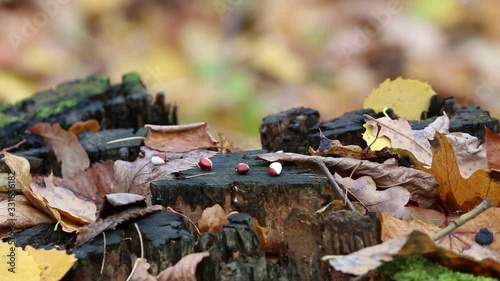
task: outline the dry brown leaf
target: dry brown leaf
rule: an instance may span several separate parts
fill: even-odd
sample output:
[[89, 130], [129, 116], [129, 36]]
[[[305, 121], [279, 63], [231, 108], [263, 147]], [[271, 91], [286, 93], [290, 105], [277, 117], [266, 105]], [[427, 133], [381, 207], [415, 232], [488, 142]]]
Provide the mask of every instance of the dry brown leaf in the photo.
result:
[[195, 281], [197, 280], [195, 275], [197, 264], [207, 257], [210, 256], [210, 252], [201, 252], [189, 254], [185, 256], [174, 265], [160, 272], [157, 276], [157, 281]]
[[30, 173], [30, 166], [29, 162], [25, 158], [16, 156], [9, 153], [5, 153], [5, 161], [8, 166], [12, 172], [16, 175], [16, 180], [19, 184], [21, 190], [31, 204], [37, 209], [41, 211], [57, 221], [60, 221], [60, 216], [49, 207], [47, 205], [44, 200], [42, 195], [36, 190], [32, 190], [31, 185], [32, 181], [32, 177]]
[[408, 203], [411, 194], [405, 189], [399, 186], [396, 186], [382, 190], [378, 190], [376, 185], [372, 178], [368, 176], [364, 176], [354, 180], [347, 177], [343, 178], [336, 173], [334, 176], [337, 183], [342, 187], [348, 190], [354, 197], [371, 211], [386, 212], [397, 218], [405, 220], [409, 220], [413, 218], [418, 218], [430, 223], [440, 225], [444, 220], [444, 215], [436, 211], [428, 209], [409, 207], [404, 206]]
[[[0, 202], [0, 239], [9, 236], [11, 231], [19, 231], [32, 226], [44, 223], [51, 223], [55, 222], [53, 218], [50, 217], [38, 210], [22, 195], [15, 196], [15, 201], [10, 202], [6, 200]], [[9, 203], [13, 203], [16, 205], [9, 205]], [[15, 208], [9, 210], [10, 208]]]
[[500, 251], [500, 239], [496, 238], [500, 235], [500, 208], [494, 208], [492, 207], [483, 212], [473, 219], [469, 221], [455, 230], [455, 231], [474, 240], [475, 234], [482, 228], [486, 228], [493, 233], [496, 239], [489, 245], [482, 246], [491, 250]]
[[473, 173], [469, 178], [465, 179], [461, 176], [452, 146], [444, 135], [437, 133], [435, 139], [431, 142], [434, 154], [432, 165], [430, 169], [418, 168], [434, 175], [439, 185], [439, 195], [448, 208], [453, 211], [461, 210], [466, 212], [473, 208], [481, 202], [487, 196], [496, 206], [500, 206], [500, 172], [489, 170], [479, 170]]
[[204, 209], [201, 217], [198, 222], [198, 228], [202, 233], [211, 231], [212, 232], [217, 232], [222, 229], [223, 225], [229, 223], [227, 216], [228, 216], [223, 209], [219, 204], [216, 204], [211, 207]]
[[204, 122], [183, 125], [162, 126], [158, 125], [146, 125], [150, 130], [144, 142], [147, 147], [164, 152], [185, 152], [197, 149], [217, 148], [217, 142], [208, 130], [206, 122]]
[[121, 188], [121, 192], [125, 192], [137, 194], [144, 196], [149, 205], [151, 202], [151, 193], [149, 185], [151, 181], [174, 178], [173, 173], [192, 168], [197, 165], [199, 159], [205, 157], [213, 157], [217, 152], [205, 150], [195, 150], [184, 153], [166, 153], [168, 161], [163, 165], [158, 166], [151, 164], [150, 157], [159, 152], [143, 147], [145, 154], [145, 158], [137, 158], [134, 162], [120, 161], [122, 160], [115, 161], [114, 168], [115, 173], [114, 177], [117, 182], [117, 186]]
[[53, 185], [53, 177], [51, 173], [50, 177], [45, 177], [43, 183], [46, 187], [41, 187], [38, 183], [34, 182], [30, 184], [30, 188], [36, 193], [41, 195], [42, 202], [48, 207], [51, 213], [58, 221], [66, 232], [72, 232], [85, 225], [95, 221], [96, 217], [96, 207], [94, 203], [77, 198], [72, 191]]
[[146, 201], [144, 196], [130, 193], [113, 193], [105, 195], [105, 199], [99, 213], [99, 218], [105, 218], [115, 213], [124, 211], [126, 209], [134, 207], [147, 207]]
[[78, 173], [70, 178], [64, 179], [56, 177], [53, 177], [53, 181], [54, 185], [63, 187], [73, 192], [77, 198], [87, 201], [93, 202], [99, 208], [103, 202], [103, 197], [107, 194], [125, 192], [122, 186], [114, 179], [114, 161], [110, 161], [95, 163], [92, 166]]
[[437, 183], [433, 175], [418, 170], [401, 167], [390, 164], [382, 164], [364, 160], [359, 160], [348, 158], [338, 158], [314, 156], [309, 156], [291, 153], [269, 153], [256, 156], [268, 162], [293, 162], [297, 164], [310, 164], [316, 161], [320, 161], [324, 162], [326, 166], [340, 174], [341, 171], [348, 175], [354, 170], [354, 176], [370, 176], [375, 181], [377, 188], [384, 189], [396, 186], [401, 186], [409, 191], [411, 200], [418, 202], [419, 206], [424, 207], [428, 207], [432, 205], [437, 198]]
[[42, 137], [45, 143], [55, 154], [57, 158], [61, 163], [61, 170], [63, 178], [68, 178], [90, 166], [90, 161], [88, 156], [75, 134], [66, 131], [57, 123], [51, 125], [47, 123], [39, 123], [30, 129], [31, 132]]
[[[432, 236], [442, 229], [435, 225], [427, 223], [415, 218], [409, 221], [404, 221], [393, 217], [387, 213], [383, 212], [380, 213], [381, 229], [381, 237], [382, 241], [386, 241], [408, 233], [413, 230], [417, 230], [427, 234], [427, 235]], [[435, 242], [438, 246], [461, 253], [465, 250], [469, 249], [474, 243], [474, 239], [455, 230], [451, 233]]]
[[424, 256], [432, 261], [443, 265], [453, 270], [457, 270], [483, 276], [500, 278], [500, 264], [489, 258], [477, 261], [467, 256], [457, 254], [444, 248], [439, 247], [432, 241], [428, 235], [417, 230], [415, 230], [408, 233], [386, 241], [384, 243], [369, 247], [364, 248], [358, 251], [345, 256], [325, 256], [324, 259], [328, 259], [330, 264], [337, 270], [350, 274], [359, 275], [365, 274], [381, 265], [385, 262], [391, 261], [396, 256]]
[[163, 210], [163, 206], [159, 205], [155, 205], [144, 208], [132, 208], [127, 210], [120, 213], [115, 214], [104, 219], [99, 219], [95, 222], [87, 225], [78, 229], [77, 233], [77, 237], [75, 243], [75, 247], [82, 244], [98, 235], [102, 232], [108, 229], [114, 229], [117, 225], [127, 221], [131, 219], [141, 217], [151, 213], [161, 211]]
[[485, 127], [485, 144], [484, 144], [487, 156], [488, 162], [488, 167], [493, 170], [500, 171], [500, 135], [497, 135], [492, 132], [491, 131], [488, 127]]
[[139, 259], [133, 254], [131, 256], [131, 261], [133, 266], [137, 261], [137, 266], [136, 266], [133, 274], [130, 278], [129, 280], [132, 281], [154, 281], [158, 280], [152, 275], [148, 272], [150, 265], [145, 258]]
[[98, 132], [101, 128], [99, 122], [96, 120], [92, 119], [81, 122], [77, 122], [71, 125], [67, 132], [69, 132], [74, 134], [77, 135], [82, 132], [88, 130], [94, 133]]

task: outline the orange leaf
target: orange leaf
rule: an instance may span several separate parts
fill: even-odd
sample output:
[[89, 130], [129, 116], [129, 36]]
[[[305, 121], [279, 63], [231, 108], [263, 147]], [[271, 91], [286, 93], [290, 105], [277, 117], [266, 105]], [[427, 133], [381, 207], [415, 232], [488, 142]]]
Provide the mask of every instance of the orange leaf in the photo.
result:
[[91, 119], [83, 122], [77, 122], [71, 125], [69, 129], [68, 128], [68, 132], [73, 133], [77, 135], [82, 132], [88, 130], [94, 133], [98, 132], [101, 128], [99, 123], [96, 119]]
[[42, 137], [45, 143], [55, 154], [57, 158], [61, 163], [61, 170], [63, 178], [67, 178], [90, 166], [90, 161], [88, 156], [75, 134], [65, 131], [57, 122], [51, 126], [49, 123], [39, 123], [29, 130], [34, 134], [36, 134]]
[[219, 204], [215, 204], [214, 206], [206, 208], [203, 212], [198, 224], [200, 231], [205, 232], [217, 232], [221, 229], [223, 225], [229, 223], [228, 218], [227, 220], [227, 215], [223, 209]]
[[471, 209], [481, 202], [487, 196], [496, 206], [500, 206], [500, 172], [491, 170], [478, 170], [472, 174], [469, 178], [465, 179], [461, 176], [454, 152], [452, 147], [445, 136], [437, 132], [435, 138], [431, 143], [434, 154], [431, 169], [418, 168], [434, 175], [439, 185], [438, 192], [440, 197], [449, 209], [453, 211], [460, 210], [467, 211]]
[[146, 125], [150, 130], [144, 142], [150, 148], [165, 152], [184, 152], [204, 148], [216, 148], [217, 142], [208, 131], [206, 122], [205, 122], [191, 124], [170, 126]]
[[491, 131], [488, 127], [485, 127], [485, 146], [488, 162], [488, 167], [493, 170], [500, 171], [500, 135], [497, 135], [492, 132]]

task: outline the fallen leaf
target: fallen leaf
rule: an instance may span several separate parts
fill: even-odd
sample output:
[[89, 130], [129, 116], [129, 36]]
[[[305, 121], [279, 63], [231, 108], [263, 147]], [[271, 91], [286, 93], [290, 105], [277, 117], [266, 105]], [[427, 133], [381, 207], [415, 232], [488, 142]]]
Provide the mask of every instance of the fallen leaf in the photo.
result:
[[343, 256], [326, 256], [322, 259], [328, 260], [332, 267], [339, 271], [349, 274], [362, 275], [377, 268], [385, 262], [392, 261], [395, 256], [423, 256], [435, 263], [441, 264], [453, 270], [457, 270], [482, 276], [500, 278], [500, 264], [488, 258], [478, 261], [464, 255], [460, 255], [441, 247], [436, 246], [427, 234], [415, 230], [408, 233], [386, 241], [381, 244], [364, 248], [356, 252]]
[[32, 256], [34, 260], [39, 266], [42, 270], [41, 279], [39, 280], [59, 280], [63, 278], [67, 272], [71, 269], [73, 265], [77, 260], [74, 254], [67, 254], [65, 250], [49, 249], [51, 250], [41, 249], [35, 249], [28, 245], [25, 250]]
[[446, 137], [452, 146], [453, 148], [460, 173], [463, 178], [468, 178], [475, 172], [482, 169], [488, 169], [488, 162], [485, 148], [481, 145], [481, 141], [476, 137], [466, 133], [456, 132], [446, 134]]
[[166, 153], [168, 161], [163, 165], [153, 165], [150, 160], [153, 155], [158, 152], [145, 147], [140, 148], [145, 152], [145, 158], [138, 158], [133, 162], [119, 160], [115, 161], [114, 167], [115, 179], [117, 182], [117, 186], [121, 188], [120, 192], [124, 192], [138, 194], [146, 197], [146, 202], [151, 205], [151, 199], [150, 182], [157, 180], [168, 179], [174, 178], [173, 173], [192, 168], [197, 165], [200, 158], [211, 157], [217, 154], [215, 151], [203, 150], [195, 150], [184, 153]]
[[53, 184], [64, 188], [73, 192], [76, 197], [83, 200], [93, 202], [98, 208], [102, 205], [104, 196], [107, 194], [125, 192], [124, 188], [116, 179], [115, 181], [114, 161], [107, 160], [109, 161], [95, 163], [90, 167], [80, 172], [69, 178], [65, 179], [53, 176]]
[[0, 202], [0, 239], [3, 238], [8, 237], [12, 231], [19, 231], [32, 226], [44, 223], [51, 223], [55, 222], [53, 218], [50, 217], [38, 210], [22, 195], [15, 196], [15, 201], [9, 201], [5, 200]]
[[192, 253], [185, 256], [174, 265], [160, 272], [157, 276], [157, 281], [196, 281], [196, 268], [199, 262], [200, 262], [206, 257], [210, 256], [210, 252], [201, 252], [197, 253]]
[[[379, 214], [379, 216], [381, 223], [381, 241], [387, 241], [408, 233], [414, 230], [417, 230], [427, 234], [427, 235], [432, 236], [442, 229], [433, 224], [430, 224], [415, 218], [408, 221], [401, 220], [394, 217], [387, 213], [383, 212]], [[474, 239], [459, 232], [458, 233], [456, 230], [435, 242], [438, 245], [449, 250], [452, 250], [461, 253], [465, 250], [469, 249], [474, 243]]]
[[337, 183], [342, 187], [348, 190], [354, 197], [371, 211], [377, 212], [386, 212], [397, 218], [404, 220], [409, 220], [413, 218], [419, 218], [430, 223], [434, 223], [439, 222], [438, 225], [444, 221], [444, 215], [436, 211], [428, 209], [409, 207], [404, 206], [409, 202], [410, 194], [408, 190], [399, 186], [396, 186], [382, 190], [377, 190], [377, 186], [371, 177], [367, 176], [360, 177], [355, 180], [348, 177], [343, 178], [336, 173], [334, 176]]
[[101, 128], [99, 123], [97, 120], [91, 119], [90, 120], [75, 122], [77, 123], [72, 124], [68, 130], [68, 132], [72, 133], [76, 135], [77, 135], [82, 132], [88, 130], [94, 133], [95, 133], [99, 132]]
[[131, 257], [131, 261], [134, 266], [137, 262], [137, 265], [133, 273], [129, 280], [132, 281], [157, 281], [157, 278], [152, 275], [148, 272], [150, 265], [145, 258], [138, 258], [134, 255], [132, 253]]
[[198, 222], [198, 228], [202, 233], [207, 232], [217, 232], [222, 229], [223, 225], [229, 223], [227, 216], [228, 216], [219, 204], [216, 204], [211, 207], [205, 208], [202, 213], [201, 217]]
[[54, 185], [53, 180], [53, 176], [52, 174], [44, 178], [44, 187], [40, 186], [39, 184], [34, 182], [30, 184], [30, 188], [35, 192], [41, 195], [44, 203], [48, 206], [52, 214], [58, 221], [66, 232], [72, 232], [84, 225], [94, 222], [96, 218], [96, 207], [94, 203], [77, 198], [72, 191]]
[[[35, 249], [27, 245], [25, 251], [21, 247], [17, 247], [13, 244], [4, 242], [0, 242], [0, 251], [3, 255], [0, 255], [0, 263], [4, 266], [2, 274], [0, 276], [0, 281], [22, 280], [27, 281], [54, 280], [59, 280], [63, 278], [65, 274], [69, 271], [77, 260], [73, 254], [68, 255], [64, 250], [60, 251], [55, 249], [48, 250], [42, 249]], [[13, 255], [14, 260], [11, 259]]]
[[488, 127], [485, 127], [485, 144], [484, 144], [487, 156], [488, 162], [488, 167], [493, 170], [499, 171], [500, 173], [500, 135], [497, 135], [492, 132], [491, 131]]
[[432, 205], [437, 198], [437, 182], [433, 175], [414, 169], [402, 167], [392, 164], [379, 163], [363, 160], [359, 160], [348, 158], [338, 158], [314, 156], [310, 156], [292, 153], [267, 153], [258, 155], [257, 158], [270, 162], [293, 162], [297, 164], [308, 165], [308, 167], [316, 161], [322, 161], [329, 168], [343, 176], [348, 176], [354, 169], [353, 176], [370, 176], [375, 182], [376, 186], [380, 189], [384, 189], [396, 186], [401, 186], [409, 191], [411, 200], [417, 202], [420, 207], [428, 207]]
[[146, 125], [150, 130], [144, 142], [147, 147], [164, 152], [185, 152], [197, 149], [217, 148], [217, 142], [207, 129], [207, 124], [204, 122], [183, 125], [162, 126], [158, 125]]
[[132, 208], [127, 210], [110, 216], [104, 219], [99, 219], [94, 222], [82, 227], [77, 230], [77, 236], [74, 247], [76, 247], [95, 237], [104, 231], [108, 229], [114, 229], [117, 225], [127, 221], [131, 219], [141, 217], [151, 213], [161, 211], [163, 210], [163, 206], [159, 205], [153, 205], [143, 208]]
[[88, 156], [75, 134], [65, 131], [57, 122], [51, 126], [49, 123], [39, 123], [28, 130], [35, 134], [41, 136], [46, 144], [55, 154], [57, 158], [61, 163], [62, 178], [68, 178], [90, 166], [90, 161]]
[[430, 105], [431, 97], [436, 94], [429, 84], [418, 80], [404, 79], [400, 77], [392, 81], [388, 79], [381, 83], [377, 88], [373, 89], [369, 96], [364, 100], [364, 108], [371, 108], [377, 112], [381, 112], [386, 108], [392, 108], [397, 115], [407, 120], [420, 120], [422, 112], [427, 111]]
[[103, 219], [115, 213], [121, 212], [129, 208], [138, 207], [146, 207], [147, 205], [144, 196], [130, 193], [111, 193], [113, 194], [108, 194], [104, 196], [105, 199], [101, 208], [100, 209], [99, 217]]
[[427, 169], [423, 168], [418, 168], [434, 175], [439, 185], [438, 193], [441, 199], [451, 211], [461, 210], [466, 212], [481, 202], [487, 196], [493, 203], [496, 207], [500, 205], [500, 172], [489, 170], [479, 170], [473, 173], [469, 178], [465, 179], [461, 176], [452, 146], [444, 135], [437, 133], [435, 138], [431, 143], [434, 154], [431, 168]]
[[9, 168], [16, 176], [16, 180], [19, 184], [20, 188], [24, 195], [33, 206], [38, 210], [46, 214], [55, 220], [60, 221], [60, 218], [56, 212], [47, 206], [41, 193], [36, 190], [32, 190], [31, 185], [32, 181], [32, 177], [30, 173], [30, 166], [29, 162], [25, 158], [16, 156], [9, 153], [5, 153], [5, 161]]

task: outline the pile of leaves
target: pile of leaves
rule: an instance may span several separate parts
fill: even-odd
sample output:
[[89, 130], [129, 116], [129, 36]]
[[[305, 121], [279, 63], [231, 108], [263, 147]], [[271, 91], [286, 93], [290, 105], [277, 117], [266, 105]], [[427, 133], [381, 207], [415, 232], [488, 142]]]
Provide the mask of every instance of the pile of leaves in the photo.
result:
[[[269, 153], [258, 156], [265, 161], [291, 162], [310, 167], [313, 163], [324, 172], [341, 197], [346, 199], [346, 205], [354, 211], [362, 209], [379, 213], [381, 223], [383, 244], [367, 248], [346, 256], [329, 256], [325, 257], [335, 269], [347, 273], [361, 275], [374, 272], [377, 267], [397, 256], [409, 256], [420, 255], [456, 270], [463, 270], [486, 276], [500, 277], [500, 241], [497, 237], [500, 232], [500, 149], [500, 137], [486, 128], [484, 144], [475, 137], [465, 133], [448, 131], [450, 122], [448, 116], [442, 115], [422, 130], [413, 130], [406, 119], [400, 118], [392, 120], [388, 115], [377, 119], [367, 115], [364, 126], [366, 130], [363, 136], [368, 146], [367, 150], [353, 145], [343, 145], [335, 140], [329, 140], [322, 133], [319, 150], [309, 149], [311, 156], [289, 153]], [[365, 101], [365, 107], [378, 108], [391, 107], [398, 108], [397, 114], [407, 107], [411, 109], [399, 115], [417, 116], [429, 106], [428, 102], [413, 103], [412, 95], [425, 95], [432, 90], [426, 83], [402, 79], [383, 82]], [[479, 205], [481, 209], [464, 215], [459, 221], [460, 215], [472, 210]], [[402, 157], [411, 164], [405, 166], [400, 165]], [[483, 199], [495, 207], [484, 207]], [[447, 227], [453, 229], [443, 234], [442, 229]], [[464, 217], [470, 220], [463, 225]]]

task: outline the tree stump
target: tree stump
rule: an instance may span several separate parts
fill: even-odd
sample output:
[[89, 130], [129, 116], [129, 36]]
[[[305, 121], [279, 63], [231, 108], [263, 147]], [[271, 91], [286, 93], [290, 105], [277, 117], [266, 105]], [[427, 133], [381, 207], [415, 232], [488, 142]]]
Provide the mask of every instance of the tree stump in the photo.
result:
[[[292, 152], [306, 154], [309, 147], [318, 148], [320, 140], [319, 128], [327, 138], [339, 140], [343, 145], [357, 145], [363, 148], [367, 146], [365, 142], [362, 138], [362, 133], [366, 130], [362, 127], [365, 119], [363, 115], [367, 114], [373, 117], [378, 117], [374, 111], [370, 109], [366, 109], [358, 110], [346, 113], [339, 117], [325, 121], [319, 121], [319, 113], [315, 110], [307, 108], [296, 108], [270, 115], [264, 118], [260, 128], [261, 142], [263, 148], [271, 151], [283, 150], [287, 152]], [[445, 99], [443, 102], [443, 108], [449, 110], [450, 124], [449, 132], [462, 132], [471, 134], [484, 141], [484, 126], [488, 127], [492, 132], [496, 133], [500, 132], [500, 123], [498, 119], [491, 117], [487, 111], [482, 110], [477, 106], [470, 106], [460, 107], [453, 102], [454, 99]], [[420, 121], [408, 120], [413, 130], [423, 129], [438, 117], [434, 116]]]

